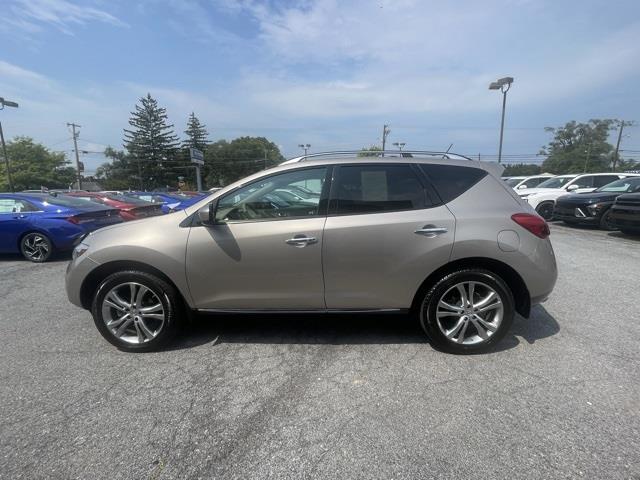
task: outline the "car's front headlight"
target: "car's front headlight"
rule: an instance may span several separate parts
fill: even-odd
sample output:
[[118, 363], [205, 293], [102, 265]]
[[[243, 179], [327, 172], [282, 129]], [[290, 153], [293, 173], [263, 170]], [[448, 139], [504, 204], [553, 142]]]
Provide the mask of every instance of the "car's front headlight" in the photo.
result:
[[590, 214], [595, 216], [596, 215], [601, 211], [604, 206], [603, 204], [594, 203], [587, 206], [587, 210], [591, 213]]
[[89, 248], [89, 245], [88, 245], [84, 243], [80, 243], [73, 249], [72, 256], [72, 260], [74, 260], [79, 257], [83, 255]]

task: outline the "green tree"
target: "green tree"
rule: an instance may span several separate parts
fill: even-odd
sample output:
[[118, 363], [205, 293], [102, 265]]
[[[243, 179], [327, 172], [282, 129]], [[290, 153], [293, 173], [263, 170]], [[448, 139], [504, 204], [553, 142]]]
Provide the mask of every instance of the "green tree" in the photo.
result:
[[189, 117], [187, 124], [187, 128], [185, 132], [186, 138], [183, 142], [183, 148], [190, 149], [188, 148], [193, 148], [204, 151], [209, 143], [208, 137], [208, 133], [206, 129], [206, 125], [202, 124], [192, 111]]
[[205, 151], [204, 175], [208, 185], [213, 187], [224, 186], [263, 169], [272, 167], [282, 162], [284, 158], [275, 144], [263, 137], [241, 137], [229, 142], [222, 140], [208, 145]]
[[503, 171], [502, 176], [529, 176], [536, 175], [541, 173], [541, 169], [539, 165], [531, 164], [526, 164], [522, 163], [520, 164], [512, 164], [506, 165], [504, 172]]
[[137, 178], [137, 165], [133, 158], [124, 151], [115, 150], [113, 147], [106, 147], [104, 154], [110, 161], [103, 164], [97, 168], [95, 177], [106, 190], [126, 190], [139, 188], [139, 182]]
[[[38, 189], [42, 187], [53, 188], [68, 188], [76, 180], [76, 172], [66, 159], [64, 153], [52, 152], [41, 144], [34, 142], [32, 138], [26, 137], [17, 137], [7, 143], [7, 153], [9, 158], [14, 190], [19, 191], [29, 189]], [[9, 188], [4, 161], [0, 165], [0, 191], [7, 191]]]
[[374, 152], [378, 152], [383, 151], [381, 147], [377, 145], [372, 145], [369, 147], [363, 147], [357, 156], [360, 157], [375, 157], [379, 156], [379, 154]]
[[610, 119], [593, 119], [586, 123], [569, 122], [562, 127], [556, 128], [548, 127], [544, 130], [554, 135], [550, 143], [541, 150], [541, 154], [548, 155], [542, 166], [543, 171], [557, 174], [589, 172], [609, 171], [614, 148], [608, 141], [609, 133], [616, 125], [615, 121]]
[[137, 165], [137, 175], [140, 187], [148, 189], [167, 186], [176, 182], [176, 171], [182, 170], [188, 165], [188, 161], [178, 149], [179, 141], [173, 130], [174, 125], [167, 123], [166, 109], [158, 106], [157, 100], [148, 95], [141, 98], [129, 120], [132, 130], [124, 129], [124, 146]]

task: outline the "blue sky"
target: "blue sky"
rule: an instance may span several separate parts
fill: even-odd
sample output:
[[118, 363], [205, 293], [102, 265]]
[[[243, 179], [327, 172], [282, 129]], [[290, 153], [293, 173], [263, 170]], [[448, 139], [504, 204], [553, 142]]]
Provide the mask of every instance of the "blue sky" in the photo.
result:
[[[6, 136], [28, 135], [56, 150], [69, 151], [72, 146], [66, 122], [81, 123], [81, 150], [100, 151], [107, 145], [122, 147], [122, 131], [138, 98], [149, 91], [162, 104], [181, 135], [191, 110], [207, 125], [213, 140], [244, 135], [264, 135], [276, 143], [287, 157], [296, 154], [298, 143], [310, 143], [313, 150], [344, 149], [379, 143], [383, 123], [391, 124], [390, 142], [404, 142], [412, 149], [446, 149], [451, 142], [459, 153], [491, 155], [497, 154], [500, 113], [500, 94], [487, 90], [488, 82], [510, 74], [516, 80], [509, 94], [504, 154], [535, 154], [549, 138], [542, 127], [560, 125], [571, 119], [608, 118], [640, 120], [640, 2], [634, 1], [488, 0], [484, 1], [378, 0], [200, 0], [3, 0], [3, 18], [0, 24], [0, 96], [20, 102], [20, 108], [0, 112]], [[640, 127], [629, 128], [622, 148], [640, 150]], [[98, 153], [84, 158], [89, 171], [104, 160]]]

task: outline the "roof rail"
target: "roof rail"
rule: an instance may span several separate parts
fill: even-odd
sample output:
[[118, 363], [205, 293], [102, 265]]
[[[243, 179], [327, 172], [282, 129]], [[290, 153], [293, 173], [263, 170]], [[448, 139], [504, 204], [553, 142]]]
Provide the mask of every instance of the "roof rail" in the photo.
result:
[[349, 150], [347, 151], [334, 151], [315, 153], [294, 157], [280, 164], [281, 165], [300, 162], [314, 159], [319, 157], [336, 156], [357, 156], [363, 154], [368, 154], [362, 158], [373, 157], [383, 157], [390, 154], [390, 158], [410, 158], [416, 156], [422, 156], [437, 157], [449, 159], [458, 159], [470, 161], [476, 161], [466, 156], [449, 152], [429, 151], [407, 150]]

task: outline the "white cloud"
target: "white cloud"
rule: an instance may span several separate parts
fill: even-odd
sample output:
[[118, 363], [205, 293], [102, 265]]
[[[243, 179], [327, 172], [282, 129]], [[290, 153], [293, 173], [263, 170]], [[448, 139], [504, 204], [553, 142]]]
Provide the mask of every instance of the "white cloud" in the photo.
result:
[[65, 34], [73, 35], [73, 26], [83, 26], [91, 22], [100, 22], [118, 26], [126, 26], [126, 24], [111, 14], [104, 10], [88, 5], [80, 5], [68, 0], [8, 0], [10, 14], [4, 15], [3, 19], [14, 27], [33, 34], [42, 30], [44, 25], [52, 26]]

